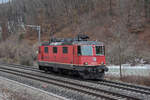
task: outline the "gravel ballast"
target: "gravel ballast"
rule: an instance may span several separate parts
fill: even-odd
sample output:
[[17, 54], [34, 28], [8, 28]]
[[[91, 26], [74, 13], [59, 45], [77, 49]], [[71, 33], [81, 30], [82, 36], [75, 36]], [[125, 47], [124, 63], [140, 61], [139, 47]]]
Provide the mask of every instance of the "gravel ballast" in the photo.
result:
[[[75, 100], [97, 100], [99, 99], [98, 98], [88, 95], [80, 93], [76, 91], [72, 91], [72, 90], [61, 87], [56, 86], [51, 84], [49, 84], [42, 82], [33, 80], [26, 78], [25, 78], [18, 76], [2, 72], [0, 72], [0, 76], [2, 76], [12, 80], [14, 80], [21, 83], [26, 84], [30, 86], [32, 86], [43, 90], [48, 92], [53, 93], [66, 98], [68, 99]], [[101, 99], [99, 98], [100, 100], [104, 100], [101, 98]]]
[[[4, 100], [2, 99], [6, 100], [11, 97], [10, 96], [10, 94], [12, 98], [13, 95], [16, 96], [16, 93], [19, 97], [20, 95], [20, 98], [24, 98], [31, 100], [31, 99], [34, 100], [67, 100], [67, 98], [62, 97], [55, 94], [44, 91], [40, 89], [35, 88], [21, 83], [15, 81], [2, 77], [0, 77], [0, 100]], [[13, 97], [15, 98], [17, 97]], [[21, 96], [22, 94], [22, 97]]]
[[[72, 91], [72, 90], [61, 87], [55, 86], [57, 85], [48, 84], [36, 81], [31, 80], [26, 78], [22, 78], [17, 75], [16, 77], [16, 75], [12, 75], [1, 72], [0, 71], [0, 75], [4, 76], [23, 83], [26, 84], [31, 85], [29, 86], [34, 86], [34, 87], [43, 89], [43, 90], [51, 92], [56, 94], [70, 99], [81, 100], [86, 100], [99, 99], [89, 95], [88, 97], [87, 95], [74, 91]], [[24, 70], [25, 72], [37, 74], [41, 76], [45, 76], [49, 78], [53, 78], [66, 81], [70, 81], [71, 82], [80, 84], [92, 87], [99, 89], [103, 89], [108, 91], [112, 91], [116, 93], [123, 94], [131, 96], [135, 96], [141, 98], [143, 100], [148, 100], [149, 96], [147, 95], [137, 93], [125, 90], [124, 90], [117, 88], [109, 86], [106, 86], [101, 84], [97, 84], [85, 81], [77, 80], [63, 77], [55, 75], [43, 73], [44, 72], [37, 72], [29, 70]], [[18, 70], [22, 70], [24, 69], [12, 68], [14, 69], [20, 71]], [[4, 66], [5, 68], [8, 66]]]

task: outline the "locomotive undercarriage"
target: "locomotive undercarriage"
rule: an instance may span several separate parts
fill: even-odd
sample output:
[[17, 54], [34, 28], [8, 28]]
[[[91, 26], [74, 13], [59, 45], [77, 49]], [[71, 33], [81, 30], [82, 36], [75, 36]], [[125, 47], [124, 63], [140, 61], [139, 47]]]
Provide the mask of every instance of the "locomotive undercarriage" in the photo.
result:
[[84, 67], [85, 69], [81, 71], [79, 71], [80, 77], [81, 75], [83, 79], [103, 79], [106, 71], [108, 71], [108, 68], [103, 65], [104, 66], [96, 66], [88, 67], [86, 66]]
[[57, 73], [71, 75], [75, 76], [79, 76], [83, 78], [84, 79], [103, 79], [105, 74], [106, 71], [107, 73], [108, 69], [105, 65], [97, 66], [81, 66], [71, 65], [67, 64], [69, 65], [63, 64], [56, 64], [56, 63], [54, 64], [46, 62], [45, 63], [43, 62], [39, 62], [39, 68], [40, 70], [44, 70], [45, 72], [49, 72], [49, 71]]

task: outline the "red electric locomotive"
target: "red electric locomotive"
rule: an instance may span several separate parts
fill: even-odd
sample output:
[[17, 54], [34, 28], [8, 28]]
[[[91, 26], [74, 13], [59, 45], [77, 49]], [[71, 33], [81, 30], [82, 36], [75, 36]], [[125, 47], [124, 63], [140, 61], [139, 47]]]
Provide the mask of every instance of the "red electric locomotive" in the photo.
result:
[[82, 78], [87, 79], [101, 79], [103, 78], [106, 71], [108, 71], [108, 69], [105, 65], [105, 48], [103, 43], [102, 42], [92, 41], [88, 41], [86, 40], [90, 37], [83, 35], [79, 35], [74, 39], [54, 39], [54, 38], [47, 42], [43, 42], [39, 48], [38, 59], [38, 63], [40, 71], [41, 70], [48, 71], [52, 71], [57, 72], [70, 74], [75, 75], [80, 75]]

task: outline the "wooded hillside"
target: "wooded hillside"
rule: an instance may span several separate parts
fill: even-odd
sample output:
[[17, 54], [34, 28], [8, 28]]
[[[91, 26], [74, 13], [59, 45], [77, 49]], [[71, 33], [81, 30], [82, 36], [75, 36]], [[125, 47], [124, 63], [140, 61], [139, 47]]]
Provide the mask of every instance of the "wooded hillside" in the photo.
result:
[[143, 59], [149, 62], [150, 60], [150, 49], [149, 51], [150, 45], [150, 0], [11, 0], [13, 1], [0, 5], [0, 25], [1, 41], [8, 41], [8, 37], [15, 34], [22, 34], [18, 36], [25, 41], [30, 41], [30, 44], [35, 44], [37, 41], [37, 33], [35, 30], [25, 26], [30, 24], [35, 25], [40, 25], [42, 29], [41, 32], [42, 36], [42, 40], [49, 40], [50, 37], [73, 37], [79, 33], [83, 33], [88, 34], [91, 38], [91, 40], [97, 40], [102, 41], [106, 44], [106, 48], [107, 62], [109, 63], [118, 64], [119, 59], [121, 59], [122, 63], [135, 62], [135, 59]]

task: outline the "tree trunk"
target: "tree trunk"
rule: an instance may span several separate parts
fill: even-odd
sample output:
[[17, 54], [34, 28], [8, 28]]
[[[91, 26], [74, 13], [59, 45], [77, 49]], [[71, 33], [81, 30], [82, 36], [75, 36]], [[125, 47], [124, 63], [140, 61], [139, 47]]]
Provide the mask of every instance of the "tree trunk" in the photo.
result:
[[110, 16], [112, 16], [112, 0], [110, 0], [109, 3], [109, 8]]
[[121, 52], [121, 48], [119, 43], [119, 60], [120, 72], [120, 78], [122, 78], [122, 61]]

